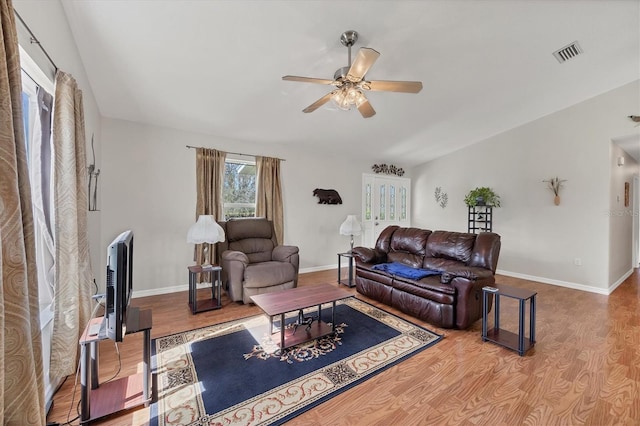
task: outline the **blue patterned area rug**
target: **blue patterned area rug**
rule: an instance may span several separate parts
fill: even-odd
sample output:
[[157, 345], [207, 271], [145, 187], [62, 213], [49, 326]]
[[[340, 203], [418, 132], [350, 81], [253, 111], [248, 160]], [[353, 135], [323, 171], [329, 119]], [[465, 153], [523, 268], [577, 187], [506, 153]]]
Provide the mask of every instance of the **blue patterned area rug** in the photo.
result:
[[[154, 351], [153, 366], [157, 379], [157, 401], [151, 406], [151, 424], [161, 426], [172, 425], [274, 425], [283, 423], [401, 361], [435, 344], [443, 337], [428, 330], [355, 298], [338, 301], [336, 308], [336, 334], [293, 347], [282, 354], [270, 338], [268, 319], [264, 314], [154, 339], [152, 346]], [[323, 307], [322, 316], [325, 321], [330, 317], [330, 304]], [[305, 310], [305, 315], [318, 316], [316, 308]], [[288, 327], [298, 318], [295, 314], [285, 320]], [[295, 332], [305, 332], [303, 325]]]

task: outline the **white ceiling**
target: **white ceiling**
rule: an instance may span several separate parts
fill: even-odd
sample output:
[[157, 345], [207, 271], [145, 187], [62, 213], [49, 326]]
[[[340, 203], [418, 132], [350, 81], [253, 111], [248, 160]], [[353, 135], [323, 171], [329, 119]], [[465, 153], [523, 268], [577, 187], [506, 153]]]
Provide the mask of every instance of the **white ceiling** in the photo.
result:
[[[235, 1], [61, 0], [102, 115], [111, 117], [213, 135], [218, 138], [251, 142], [265, 146], [264, 153], [269, 154], [269, 144], [342, 153], [408, 168], [579, 102], [640, 78], [640, 1], [550, 0], [342, 1]], [[338, 68], [347, 65], [347, 49], [338, 42], [342, 32], [351, 28], [361, 34], [354, 51], [366, 45], [382, 53], [367, 75], [368, 80], [422, 80], [424, 88], [418, 95], [373, 91], [366, 94], [378, 115], [364, 120], [356, 110], [344, 112], [329, 104], [308, 115], [301, 110], [331, 90], [330, 86], [282, 81], [281, 77], [288, 74], [330, 79]], [[559, 65], [551, 53], [577, 40], [585, 53]]]

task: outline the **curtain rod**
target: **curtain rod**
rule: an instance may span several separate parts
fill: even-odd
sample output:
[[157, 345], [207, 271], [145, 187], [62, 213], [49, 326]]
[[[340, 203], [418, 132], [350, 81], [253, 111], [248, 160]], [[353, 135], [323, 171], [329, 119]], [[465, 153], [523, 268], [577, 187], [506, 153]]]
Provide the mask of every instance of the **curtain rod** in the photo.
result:
[[[233, 152], [227, 152], [225, 153], [230, 154], [244, 156], [256, 157], [256, 155], [248, 154]], [[198, 147], [187, 145], [186, 144], [186, 148], [190, 149], [205, 148], [203, 147]], [[286, 161], [285, 159], [277, 158], [275, 158], [281, 161]]]
[[14, 13], [20, 22], [30, 35], [30, 43], [35, 44], [39, 47], [44, 54], [48, 60], [53, 66], [57, 73], [58, 69], [59, 69], [55, 63], [44, 48], [40, 42], [28, 26], [15, 9], [14, 8]]

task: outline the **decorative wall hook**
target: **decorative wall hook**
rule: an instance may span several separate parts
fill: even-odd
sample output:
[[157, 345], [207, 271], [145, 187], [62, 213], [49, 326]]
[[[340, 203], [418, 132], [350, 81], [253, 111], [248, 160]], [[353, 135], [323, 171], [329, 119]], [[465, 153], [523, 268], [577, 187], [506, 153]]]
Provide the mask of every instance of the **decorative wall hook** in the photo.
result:
[[89, 176], [88, 187], [88, 211], [98, 211], [97, 206], [97, 198], [98, 178], [100, 173], [100, 169], [96, 170], [95, 163], [94, 136], [92, 133], [91, 143], [92, 155], [92, 164], [88, 165], [88, 172]]

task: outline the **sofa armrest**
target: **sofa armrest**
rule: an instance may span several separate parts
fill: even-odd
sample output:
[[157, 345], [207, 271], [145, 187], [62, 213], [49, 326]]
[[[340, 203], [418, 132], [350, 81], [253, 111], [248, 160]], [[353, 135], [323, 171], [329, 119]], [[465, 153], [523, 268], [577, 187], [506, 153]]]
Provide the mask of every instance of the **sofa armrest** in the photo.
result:
[[386, 262], [387, 257], [385, 253], [375, 249], [364, 247], [354, 247], [352, 251], [354, 258], [358, 261], [362, 263], [369, 263], [373, 264], [382, 263]]
[[248, 256], [244, 253], [239, 251], [227, 250], [222, 253], [222, 257], [221, 258], [223, 262], [226, 261], [236, 261], [240, 262], [244, 264], [244, 266], [248, 265], [250, 263], [249, 260]]
[[275, 247], [272, 253], [272, 260], [291, 263], [294, 256], [299, 253], [299, 249], [297, 246], [283, 245]]
[[293, 265], [295, 272], [294, 287], [297, 287], [298, 280], [299, 262], [299, 249], [297, 246], [285, 245], [281, 245], [275, 247], [272, 253], [272, 259], [276, 261], [287, 262]]
[[447, 268], [445, 272], [454, 278], [457, 277], [465, 278], [471, 280], [478, 280], [485, 279], [493, 277], [492, 271], [484, 268], [478, 267], [472, 267], [462, 266], [459, 268]]
[[221, 256], [222, 278], [223, 283], [227, 290], [232, 301], [239, 301], [243, 300], [243, 285], [245, 268], [249, 265], [249, 260], [246, 254], [239, 251], [225, 250]]
[[491, 273], [489, 277], [477, 279], [471, 279], [460, 277], [454, 277], [451, 283], [456, 289], [456, 328], [461, 329], [465, 329], [482, 317], [482, 287], [494, 285], [495, 281], [494, 277]]

